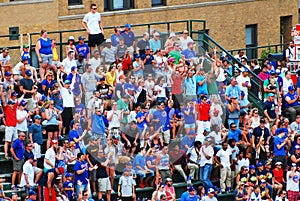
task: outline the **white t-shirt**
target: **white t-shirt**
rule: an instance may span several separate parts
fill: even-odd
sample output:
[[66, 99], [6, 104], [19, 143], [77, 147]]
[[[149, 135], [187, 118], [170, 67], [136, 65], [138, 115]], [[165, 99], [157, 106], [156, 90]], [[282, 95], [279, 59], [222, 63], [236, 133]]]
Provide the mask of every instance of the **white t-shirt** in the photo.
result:
[[248, 82], [248, 86], [251, 86], [250, 78], [248, 76], [246, 77], [241, 76], [243, 75], [239, 75], [236, 79], [236, 80], [241, 91], [244, 91], [245, 95], [246, 99], [247, 98], [248, 92], [248, 88], [246, 86], [242, 86], [242, 84], [246, 84], [244, 83]]
[[25, 175], [24, 177], [25, 173], [28, 177], [28, 181], [31, 187], [32, 186], [34, 185], [34, 170], [32, 164], [27, 160], [24, 164], [22, 169], [23, 171], [21, 178], [20, 185], [21, 186], [26, 186], [27, 182], [26, 184]]
[[288, 171], [286, 175], [286, 181], [287, 181], [286, 185], [286, 189], [287, 191], [291, 190], [292, 191], [299, 192], [299, 180], [300, 174], [297, 170], [294, 174], [293, 177], [289, 177], [289, 175], [290, 175], [292, 171]]
[[223, 72], [225, 72], [223, 68], [221, 67], [217, 68], [217, 69], [215, 73], [217, 76], [217, 70], [221, 71], [220, 72], [216, 79], [217, 82], [222, 82], [226, 80], [225, 73]]
[[290, 126], [291, 130], [293, 130], [296, 134], [300, 134], [300, 124], [295, 123], [297, 122], [292, 122]]
[[97, 12], [95, 13], [90, 12], [88, 13], [84, 16], [83, 21], [84, 22], [86, 23], [88, 28], [90, 32], [90, 34], [97, 34], [101, 33], [101, 28], [100, 30], [99, 22], [101, 21], [101, 17], [100, 13]]
[[71, 107], [71, 108], [75, 107], [74, 102], [74, 98], [73, 93], [71, 89], [69, 90], [64, 87], [60, 87], [61, 97], [62, 95], [63, 101], [63, 105], [64, 109], [66, 107]]
[[261, 195], [259, 192], [256, 196], [255, 192], [252, 192], [250, 196], [250, 201], [261, 201]]
[[[26, 132], [28, 131], [27, 121], [25, 118], [25, 120], [19, 123], [18, 122], [16, 127], [17, 129], [18, 130]], [[19, 110], [18, 108], [17, 113], [17, 119], [21, 119], [27, 116], [27, 111], [23, 110]]]
[[[212, 160], [214, 153], [213, 147], [210, 145], [206, 147], [205, 145], [201, 147], [200, 152], [200, 157], [201, 155], [200, 162], [200, 167], [202, 167], [206, 164], [212, 164]], [[210, 156], [210, 159], [207, 159], [204, 154], [205, 153], [206, 155]], [[203, 152], [204, 150], [204, 153]]]
[[109, 123], [109, 129], [116, 127], [120, 127], [120, 122], [121, 112], [120, 110], [116, 110], [116, 111], [111, 110], [107, 112], [107, 117], [110, 117], [112, 114], [112, 118], [110, 122]]
[[94, 101], [94, 97], [90, 100], [89, 101], [87, 106], [87, 110], [88, 108], [91, 112], [93, 110], [91, 109], [100, 108], [101, 102], [102, 104], [102, 99], [97, 99], [97, 101], [95, 101], [94, 108], [92, 108], [93, 106]]
[[182, 37], [178, 38], [180, 39], [181, 46], [183, 51], [184, 50], [188, 48], [188, 44], [189, 42], [193, 42], [192, 38], [189, 36], [188, 35], [186, 39]]
[[[55, 164], [56, 160], [55, 155], [56, 157], [56, 154], [53, 148], [50, 148], [46, 151], [45, 155], [45, 159], [48, 159], [52, 164]], [[47, 164], [46, 161], [47, 160], [44, 160], [44, 168], [48, 169], [52, 169], [53, 167]]]
[[68, 57], [66, 58], [62, 61], [61, 65], [64, 66], [64, 69], [67, 75], [70, 73], [71, 73], [71, 69], [73, 66], [77, 66], [76, 62], [73, 58], [70, 62], [70, 60]]
[[89, 61], [88, 63], [90, 64], [92, 68], [92, 72], [95, 73], [96, 73], [96, 71], [97, 67], [101, 65], [101, 61], [100, 56], [97, 60], [95, 57], [92, 57]]
[[155, 85], [154, 91], [157, 91], [157, 97], [166, 97], [166, 92], [165, 87], [166, 89], [167, 85], [165, 82], [162, 86], [158, 85]]
[[283, 85], [282, 90], [284, 95], [288, 93], [288, 88], [289, 86], [293, 86], [293, 82], [292, 79], [287, 80], [286, 77], [281, 78], [283, 79]]
[[225, 150], [223, 150], [223, 148], [219, 150], [216, 155], [217, 156], [220, 158], [220, 163], [224, 166], [222, 167], [226, 168], [230, 167], [230, 155], [232, 154], [230, 149], [228, 148]]

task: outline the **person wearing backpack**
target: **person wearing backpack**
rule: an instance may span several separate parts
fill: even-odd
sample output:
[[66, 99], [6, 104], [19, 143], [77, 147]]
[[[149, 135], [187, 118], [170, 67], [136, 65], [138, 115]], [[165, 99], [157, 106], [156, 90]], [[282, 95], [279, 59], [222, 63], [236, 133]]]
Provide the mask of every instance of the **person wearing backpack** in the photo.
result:
[[291, 40], [289, 43], [289, 47], [285, 50], [284, 49], [283, 56], [283, 60], [287, 61], [285, 62], [290, 62], [294, 60], [294, 41]]

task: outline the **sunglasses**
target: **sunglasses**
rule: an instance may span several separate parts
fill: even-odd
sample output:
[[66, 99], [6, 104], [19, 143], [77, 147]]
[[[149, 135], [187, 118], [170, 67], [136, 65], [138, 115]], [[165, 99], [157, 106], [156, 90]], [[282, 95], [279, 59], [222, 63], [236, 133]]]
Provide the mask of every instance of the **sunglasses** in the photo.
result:
[[97, 7], [93, 7], [92, 10], [97, 10]]

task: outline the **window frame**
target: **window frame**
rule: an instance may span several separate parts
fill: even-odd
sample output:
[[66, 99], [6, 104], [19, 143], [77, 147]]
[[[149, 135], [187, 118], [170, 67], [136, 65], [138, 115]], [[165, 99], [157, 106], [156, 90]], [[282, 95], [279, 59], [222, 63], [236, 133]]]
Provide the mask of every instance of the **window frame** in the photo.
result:
[[166, 6], [166, 1], [168, 0], [160, 0], [160, 3], [153, 3], [154, 0], [151, 0], [152, 6], [152, 7], [161, 6]]
[[104, 0], [104, 11], [107, 12], [112, 11], [125, 10], [134, 9], [134, 0], [123, 0], [123, 8], [116, 8], [115, 10], [114, 5], [114, 0]]
[[82, 0], [68, 0], [68, 6], [74, 6], [79, 5], [83, 5], [83, 4]]

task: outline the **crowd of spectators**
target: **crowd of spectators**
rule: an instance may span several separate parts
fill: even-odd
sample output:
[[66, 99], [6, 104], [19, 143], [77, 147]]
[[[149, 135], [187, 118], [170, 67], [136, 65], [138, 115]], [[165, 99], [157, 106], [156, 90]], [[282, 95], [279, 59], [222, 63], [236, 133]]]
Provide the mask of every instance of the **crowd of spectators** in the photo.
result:
[[[130, 24], [125, 24], [124, 29], [116, 26], [115, 33], [110, 37], [104, 34], [101, 17], [97, 10], [96, 4], [92, 4], [90, 13], [85, 16], [82, 23], [88, 34], [88, 45], [84, 36], [79, 36], [76, 42], [74, 36], [70, 36], [65, 47], [66, 58], [60, 62], [55, 39], [48, 38], [46, 30], [42, 30], [35, 49], [40, 64], [39, 79], [37, 71], [30, 63], [30, 41], [25, 45], [21, 35], [21, 60], [15, 67], [11, 66], [8, 48], [4, 48], [0, 56], [0, 63], [2, 68], [1, 97], [1, 122], [5, 127], [4, 147], [5, 159], [13, 161], [12, 191], [23, 187], [28, 195], [28, 200], [36, 200], [36, 192], [32, 190], [37, 187], [40, 198], [46, 200], [88, 200], [93, 197], [99, 200], [111, 201], [111, 194], [115, 192], [123, 201], [138, 200], [136, 196], [136, 188], [154, 187], [153, 195], [148, 198], [154, 201], [176, 201], [176, 193], [171, 178], [176, 173], [187, 185], [187, 191], [181, 195], [181, 201], [214, 201], [221, 194], [234, 192], [234, 200], [270, 200], [298, 200], [300, 168], [300, 129], [299, 82], [293, 82], [291, 73], [284, 62], [273, 63], [265, 59], [260, 66], [257, 60], [248, 61], [247, 57], [242, 50], [235, 57], [244, 65], [234, 64], [233, 58], [218, 55], [216, 50], [197, 56], [195, 43], [186, 29], [180, 34], [171, 33], [166, 41], [162, 40], [158, 31], [150, 34], [146, 31], [138, 41]], [[263, 103], [263, 114], [249, 102], [249, 93], [256, 95]], [[202, 180], [202, 184], [197, 190], [193, 183]], [[47, 138], [45, 154], [43, 152], [43, 138]], [[15, 200], [15, 194], [10, 198], [6, 198], [2, 190], [1, 198]], [[258, 77], [261, 87], [255, 86], [254, 80]], [[121, 175], [115, 188], [114, 182], [117, 174]], [[43, 162], [41, 168], [36, 165]]]

